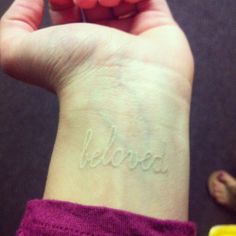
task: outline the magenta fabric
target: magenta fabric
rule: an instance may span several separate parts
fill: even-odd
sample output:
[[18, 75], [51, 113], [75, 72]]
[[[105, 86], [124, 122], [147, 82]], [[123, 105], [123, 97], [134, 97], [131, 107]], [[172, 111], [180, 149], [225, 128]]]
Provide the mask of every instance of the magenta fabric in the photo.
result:
[[17, 232], [17, 236], [66, 236], [64, 235], [75, 236], [79, 235], [86, 236], [196, 236], [196, 231], [194, 223], [185, 222], [169, 221], [159, 220], [155, 218], [145, 216], [138, 214], [106, 207], [90, 206], [59, 201], [47, 200], [33, 200], [28, 202], [25, 213], [18, 231]]

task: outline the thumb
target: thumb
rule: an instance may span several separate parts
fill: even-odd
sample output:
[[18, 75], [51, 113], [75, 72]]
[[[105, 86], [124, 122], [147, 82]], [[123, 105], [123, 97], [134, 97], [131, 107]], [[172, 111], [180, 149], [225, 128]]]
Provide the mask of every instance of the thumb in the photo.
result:
[[8, 66], [10, 67], [15, 64], [13, 59], [17, 56], [14, 54], [19, 48], [21, 39], [29, 33], [37, 30], [42, 20], [44, 4], [44, 0], [35, 0], [31, 1], [27, 0], [15, 0], [10, 7], [1, 18], [0, 31], [1, 38], [0, 45], [1, 65], [4, 70], [11, 70], [11, 68], [7, 68]]

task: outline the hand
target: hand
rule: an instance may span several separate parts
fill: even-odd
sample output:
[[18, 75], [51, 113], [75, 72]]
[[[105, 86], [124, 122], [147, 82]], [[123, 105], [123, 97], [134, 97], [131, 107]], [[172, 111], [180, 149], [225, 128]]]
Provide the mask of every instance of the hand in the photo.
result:
[[[173, 18], [165, 0], [124, 1], [114, 0], [99, 0], [99, 4], [94, 0], [81, 0], [74, 3], [70, 0], [51, 0], [51, 17], [56, 26], [38, 29], [41, 22], [43, 7], [43, 0], [16, 0], [1, 20], [1, 65], [5, 71], [16, 78], [48, 89], [58, 94], [60, 103], [60, 113], [57, 137], [52, 156], [44, 198], [71, 201], [91, 205], [103, 205], [128, 210], [146, 215], [167, 219], [186, 220], [188, 215], [189, 147], [188, 131], [190, 98], [194, 66], [192, 54], [187, 40], [183, 32]], [[155, 165], [159, 171], [158, 175], [154, 174], [152, 169], [145, 171], [139, 166], [133, 171], [127, 168], [128, 160], [117, 168], [99, 165], [95, 169], [88, 165], [85, 170], [78, 167], [85, 156], [96, 159], [109, 149], [110, 156], [133, 153], [133, 158], [143, 162], [143, 157], [155, 157]], [[83, 23], [79, 8], [83, 9], [88, 23]], [[133, 14], [128, 18], [118, 17], [130, 12]], [[111, 135], [111, 127], [116, 127], [115, 134]]]
[[[53, 23], [57, 25], [43, 29], [39, 29], [43, 14], [43, 0], [15, 0], [10, 8], [1, 19], [1, 66], [7, 73], [20, 80], [46, 88], [59, 94], [63, 90], [73, 83], [76, 84], [88, 77], [98, 77], [103, 78], [112, 74], [128, 73], [127, 68], [133, 67], [134, 61], [146, 66], [155, 65], [158, 70], [165, 70], [172, 74], [178, 74], [182, 81], [191, 82], [193, 71], [193, 61], [191, 51], [185, 36], [173, 18], [165, 0], [128, 0], [124, 1], [116, 0], [100, 0], [98, 4], [95, 0], [78, 0], [74, 3], [70, 0], [50, 0], [51, 8], [50, 12]], [[131, 12], [136, 11], [136, 15], [130, 18], [120, 20], [115, 17]], [[81, 6], [84, 10], [88, 23], [82, 23], [82, 17], [79, 10]], [[78, 22], [71, 24], [63, 24], [69, 22]]]

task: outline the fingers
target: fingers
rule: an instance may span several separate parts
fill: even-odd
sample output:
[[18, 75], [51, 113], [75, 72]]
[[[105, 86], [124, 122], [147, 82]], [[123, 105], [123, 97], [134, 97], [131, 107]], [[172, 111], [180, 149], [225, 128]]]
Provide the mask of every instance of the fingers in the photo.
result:
[[[99, 4], [95, 5], [97, 6], [91, 9], [84, 10], [85, 15], [88, 22], [95, 22], [104, 24], [100, 21], [104, 21], [115, 20], [124, 19], [129, 15], [134, 15], [138, 14], [135, 4], [131, 4], [127, 2], [123, 1], [125, 2], [121, 2], [117, 7], [104, 7]], [[118, 22], [117, 26], [118, 25], [125, 25], [124, 22]], [[106, 25], [109, 26], [109, 22], [108, 21]], [[114, 24], [114, 22], [111, 23]], [[124, 28], [122, 27], [121, 27], [122, 29]]]
[[63, 10], [74, 7], [74, 3], [73, 0], [49, 0], [49, 5], [51, 9], [56, 11]]
[[135, 4], [133, 4], [126, 2], [121, 3], [119, 6], [113, 8], [114, 15], [117, 19], [121, 19], [125, 18], [128, 14], [130, 15], [134, 15], [138, 14], [137, 8]]
[[126, 0], [126, 2], [134, 4], [135, 3], [137, 3], [142, 1], [144, 0]]
[[105, 7], [115, 7], [120, 5], [118, 4], [127, 3], [133, 3], [131, 4], [137, 3], [142, 1], [144, 0], [74, 0], [75, 5], [83, 9], [90, 9], [96, 7], [98, 5]]
[[89, 9], [94, 8], [97, 4], [97, 0], [74, 0], [75, 4], [79, 7], [83, 9]]
[[67, 23], [78, 22], [82, 21], [82, 17], [81, 16], [80, 11], [76, 6], [73, 1], [74, 0], [49, 0], [49, 11], [51, 19], [53, 24], [63, 24]]
[[134, 4], [143, 1], [141, 0], [49, 0], [50, 14], [53, 24], [63, 24], [73, 22], [79, 22], [83, 21], [82, 16], [80, 12], [80, 8], [84, 10], [85, 16], [87, 22], [96, 22], [104, 20], [110, 20], [115, 19], [121, 15], [125, 15], [130, 12], [131, 8], [133, 13], [137, 9], [134, 8]]
[[112, 9], [107, 7], [104, 7], [98, 4], [97, 6], [91, 9], [85, 9], [83, 10], [85, 15], [86, 21], [89, 22], [99, 22], [104, 20], [108, 21], [114, 19], [114, 17]]
[[122, 0], [98, 0], [99, 4], [105, 7], [114, 7], [119, 5], [121, 1]]

